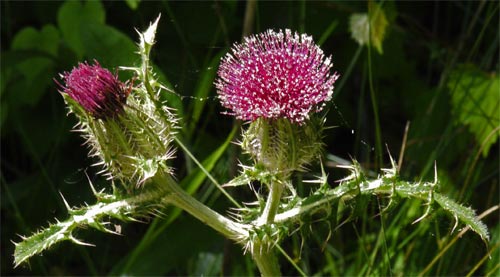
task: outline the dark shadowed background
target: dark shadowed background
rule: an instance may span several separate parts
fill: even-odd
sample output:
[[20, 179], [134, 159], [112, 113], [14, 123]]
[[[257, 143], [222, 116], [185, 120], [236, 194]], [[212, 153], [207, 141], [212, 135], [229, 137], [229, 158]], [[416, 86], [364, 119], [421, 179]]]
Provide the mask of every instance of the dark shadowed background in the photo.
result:
[[[499, 203], [499, 62], [499, 3], [495, 1], [435, 1], [421, 2], [379, 1], [389, 22], [382, 46], [383, 54], [358, 45], [349, 32], [349, 18], [354, 13], [367, 13], [368, 1], [262, 1], [255, 5], [253, 25], [244, 25], [246, 1], [210, 1], [190, 2], [129, 0], [124, 2], [46, 1], [1, 1], [1, 80], [0, 84], [1, 170], [1, 275], [247, 275], [258, 274], [249, 256], [243, 255], [240, 248], [184, 213], [173, 222], [147, 220], [143, 223], [116, 224], [121, 226], [122, 237], [90, 230], [79, 231], [76, 236], [97, 247], [86, 247], [63, 243], [14, 270], [12, 256], [18, 235], [28, 235], [58, 218], [63, 220], [67, 215], [60, 192], [72, 206], [94, 203], [86, 173], [97, 188], [109, 188], [109, 182], [98, 176], [81, 138], [72, 129], [77, 120], [67, 112], [53, 79], [79, 62], [96, 60], [114, 72], [118, 66], [138, 65], [139, 58], [136, 54], [137, 29], [142, 31], [161, 13], [157, 39], [152, 55], [160, 79], [173, 90], [169, 102], [182, 119], [182, 137], [201, 161], [225, 141], [234, 123], [231, 117], [222, 114], [213, 83], [220, 59], [234, 42], [240, 42], [244, 29], [256, 33], [269, 29], [287, 28], [312, 35], [327, 55], [332, 55], [335, 70], [341, 74], [334, 92], [334, 99], [327, 109], [327, 125], [334, 127], [325, 132], [325, 155], [323, 161], [332, 184], [348, 172], [332, 167], [338, 158], [358, 160], [367, 170], [378, 172], [380, 167], [389, 165], [388, 151], [398, 160], [407, 122], [410, 126], [400, 175], [409, 180], [433, 180], [436, 160], [441, 191], [481, 213]], [[308, 275], [414, 275], [423, 271], [435, 258], [439, 259], [426, 275], [465, 275], [477, 266], [476, 275], [500, 275], [498, 210], [483, 219], [492, 233], [492, 241], [487, 245], [469, 231], [446, 251], [440, 252], [459, 231], [449, 234], [455, 221], [438, 213], [418, 224], [410, 224], [423, 213], [422, 202], [403, 200], [387, 214], [379, 215], [385, 199], [352, 205], [348, 223], [336, 229], [341, 222], [322, 222], [285, 240], [283, 248]], [[196, 197], [219, 211], [225, 211], [231, 204], [206, 180], [197, 188]], [[233, 145], [216, 163], [212, 172], [223, 183], [236, 174], [235, 157], [239, 149]], [[180, 152], [174, 163], [180, 181], [196, 168]], [[298, 274], [285, 257], [280, 257], [284, 275]], [[253, 196], [244, 189], [230, 191], [238, 199], [251, 201]], [[385, 248], [373, 248], [382, 233], [385, 240]], [[376, 125], [380, 127], [380, 146], [376, 142]], [[319, 162], [310, 171], [319, 173]], [[120, 72], [123, 81], [129, 77]], [[155, 237], [152, 230], [161, 230]], [[493, 258], [486, 259], [489, 250]]]

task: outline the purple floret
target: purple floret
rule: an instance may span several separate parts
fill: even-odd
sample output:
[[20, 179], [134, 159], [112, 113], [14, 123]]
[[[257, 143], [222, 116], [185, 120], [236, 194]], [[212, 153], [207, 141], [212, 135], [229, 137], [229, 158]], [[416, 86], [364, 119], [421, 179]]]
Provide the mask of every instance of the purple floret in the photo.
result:
[[65, 85], [60, 85], [63, 93], [67, 93], [70, 97], [80, 104], [84, 109], [94, 117], [99, 119], [103, 119], [115, 116], [123, 111], [126, 100], [129, 93], [124, 83], [120, 82], [117, 75], [114, 75], [106, 69], [101, 67], [97, 61], [94, 61], [94, 65], [89, 65], [87, 62], [79, 63], [78, 67], [73, 68], [71, 72], [66, 72], [61, 75]]

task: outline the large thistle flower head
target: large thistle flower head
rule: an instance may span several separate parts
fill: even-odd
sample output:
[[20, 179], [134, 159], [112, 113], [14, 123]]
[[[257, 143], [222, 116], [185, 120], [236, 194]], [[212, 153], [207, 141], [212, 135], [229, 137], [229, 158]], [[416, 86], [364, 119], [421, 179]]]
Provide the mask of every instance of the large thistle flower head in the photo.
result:
[[123, 112], [129, 91], [124, 83], [120, 82], [117, 75], [112, 73], [106, 69], [101, 67], [96, 60], [92, 66], [86, 62], [80, 64], [69, 72], [64, 72], [61, 76], [65, 85], [58, 84], [61, 88], [61, 92], [65, 93], [74, 100], [96, 119], [104, 119], [112, 117]]
[[276, 32], [272, 30], [245, 38], [243, 43], [234, 45], [231, 52], [223, 58], [218, 71], [218, 77], [215, 83], [222, 105], [229, 110], [228, 114], [234, 115], [239, 119], [252, 121], [258, 118], [266, 118], [271, 119], [286, 118], [293, 122], [301, 124], [310, 117], [310, 114], [321, 110], [325, 102], [331, 99], [333, 91], [333, 85], [339, 75], [330, 73], [332, 65], [330, 57], [325, 57], [324, 53], [314, 42], [311, 36], [304, 34], [300, 35], [287, 29], [283, 31]]
[[276, 32], [272, 30], [245, 38], [243, 43], [234, 45], [230, 53], [223, 57], [218, 72], [218, 76], [215, 82], [219, 98], [223, 106], [228, 109], [227, 113], [233, 115], [238, 119], [252, 121], [243, 133], [241, 145], [244, 151], [252, 156], [257, 162], [273, 172], [286, 175], [295, 170], [302, 170], [319, 155], [322, 147], [321, 136], [324, 120], [312, 116], [313, 113], [321, 111], [327, 101], [332, 100], [333, 86], [339, 75], [331, 72], [331, 57], [325, 57], [323, 52], [314, 42], [310, 35], [294, 33], [287, 29]]

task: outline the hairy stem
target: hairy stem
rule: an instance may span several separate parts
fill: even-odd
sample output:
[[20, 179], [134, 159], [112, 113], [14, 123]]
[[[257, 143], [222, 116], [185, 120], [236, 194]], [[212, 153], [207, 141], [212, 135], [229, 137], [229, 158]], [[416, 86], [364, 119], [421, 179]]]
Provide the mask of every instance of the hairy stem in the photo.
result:
[[262, 247], [261, 245], [256, 243], [253, 248], [252, 256], [262, 276], [281, 276], [279, 265], [277, 258], [274, 252], [274, 248], [267, 249]]
[[279, 206], [284, 185], [280, 182], [273, 181], [270, 185], [270, 190], [264, 210], [257, 222], [257, 225], [269, 224], [273, 222]]
[[[262, 276], [280, 276], [281, 274], [278, 261], [274, 252], [274, 247], [268, 247], [259, 242], [254, 242], [252, 252], [252, 256]], [[277, 213], [284, 187], [283, 183], [274, 181], [270, 185], [270, 190], [264, 210], [262, 214], [257, 221], [257, 225], [260, 226], [267, 224], [272, 224]]]
[[[174, 205], [186, 211], [199, 220], [222, 234], [226, 237], [240, 243], [245, 241], [248, 237], [250, 226], [245, 224], [241, 224], [233, 221], [221, 215], [200, 202], [181, 189], [169, 175], [164, 175], [160, 174], [155, 181], [169, 192], [169, 197], [164, 199], [164, 201]], [[252, 251], [252, 256], [262, 276], [281, 276], [278, 260], [272, 247], [265, 247], [259, 242], [254, 244]], [[263, 216], [267, 222], [263, 224], [272, 222], [277, 211], [283, 189], [283, 184], [274, 182], [271, 187], [270, 195]]]
[[205, 224], [224, 235], [225, 237], [239, 242], [244, 238], [248, 236], [248, 225], [238, 223], [231, 220], [216, 212], [191, 196], [181, 189], [169, 175], [165, 174], [159, 174], [159, 176], [155, 177], [155, 182], [165, 188], [169, 192], [171, 193], [171, 197], [165, 198], [164, 202], [172, 204], [184, 210]]

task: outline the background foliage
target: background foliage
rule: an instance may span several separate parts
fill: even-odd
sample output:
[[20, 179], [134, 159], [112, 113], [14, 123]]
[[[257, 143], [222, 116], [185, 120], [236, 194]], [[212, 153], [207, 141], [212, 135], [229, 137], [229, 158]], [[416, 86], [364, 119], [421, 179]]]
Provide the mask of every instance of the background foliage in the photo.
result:
[[[137, 64], [140, 58], [135, 54], [136, 28], [143, 30], [158, 14], [162, 13], [153, 58], [163, 81], [176, 92], [169, 95], [169, 104], [177, 109], [182, 119], [182, 138], [221, 182], [235, 176], [237, 159], [244, 159], [233, 145], [219, 149], [230, 133], [233, 123], [230, 117], [222, 115], [212, 84], [220, 58], [233, 43], [241, 40], [246, 3], [231, 1], [179, 2], [160, 1], [149, 2], [131, 0], [123, 2], [74, 1], [62, 2], [1, 2], [1, 80], [0, 84], [1, 168], [1, 275], [96, 275], [111, 274], [156, 275], [171, 274], [180, 275], [257, 274], [250, 258], [241, 254], [241, 249], [187, 215], [168, 208], [162, 220], [116, 226], [124, 236], [115, 236], [94, 232], [83, 232], [78, 235], [98, 247], [82, 247], [65, 243], [33, 259], [29, 266], [12, 269], [13, 241], [19, 241], [17, 234], [27, 235], [53, 218], [65, 218], [66, 212], [59, 191], [73, 205], [94, 202], [86, 174], [99, 189], [110, 185], [100, 177], [95, 177], [95, 170], [79, 135], [69, 131], [76, 122], [74, 116], [67, 117], [63, 101], [53, 81], [59, 72], [70, 70], [78, 61], [95, 59], [108, 68]], [[332, 167], [340, 160], [354, 158], [374, 173], [389, 162], [385, 145], [395, 157], [399, 157], [407, 122], [411, 122], [406, 141], [401, 173], [407, 180], [433, 180], [433, 162], [437, 160], [440, 191], [482, 212], [499, 204], [499, 127], [500, 117], [498, 1], [379, 2], [388, 23], [382, 42], [376, 48], [360, 47], [349, 33], [349, 18], [353, 13], [368, 13], [368, 2], [309, 1], [265, 2], [256, 4], [254, 33], [273, 28], [289, 28], [312, 35], [327, 54], [333, 54], [334, 69], [341, 73], [327, 117], [327, 125], [336, 127], [326, 131], [325, 143], [327, 152], [323, 160], [331, 183], [348, 173]], [[307, 274], [334, 275], [412, 275], [422, 273], [431, 275], [500, 274], [498, 209], [484, 218], [493, 236], [488, 246], [478, 237], [468, 232], [456, 241], [458, 230], [452, 233], [453, 219], [437, 216], [412, 225], [421, 214], [421, 201], [402, 201], [388, 212], [379, 214], [388, 202], [379, 198], [377, 201], [340, 204], [334, 214], [350, 209], [349, 215], [317, 223], [286, 240], [283, 248]], [[180, 151], [175, 163], [177, 178], [199, 199], [223, 212], [230, 204]], [[296, 270], [281, 256], [284, 275], [297, 275]], [[239, 199], [251, 199], [249, 192], [242, 188], [230, 191]], [[304, 183], [298, 189], [306, 193], [309, 185]], [[296, 176], [298, 182], [308, 176]]]

